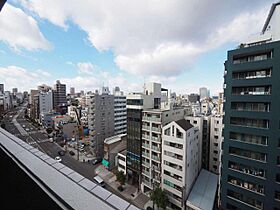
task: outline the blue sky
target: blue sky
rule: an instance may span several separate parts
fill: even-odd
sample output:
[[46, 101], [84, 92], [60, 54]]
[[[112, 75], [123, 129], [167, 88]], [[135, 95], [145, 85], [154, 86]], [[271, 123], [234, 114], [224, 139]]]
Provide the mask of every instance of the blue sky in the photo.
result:
[[147, 1], [121, 1], [115, 4], [110, 1], [82, 1], [51, 0], [47, 1], [39, 0], [14, 0], [7, 2], [0, 14], [0, 82], [5, 84], [6, 90], [16, 86], [22, 91], [31, 89], [42, 83], [52, 85], [58, 79], [67, 84], [68, 90], [72, 85], [78, 90], [92, 90], [100, 88], [103, 84], [111, 87], [118, 86], [127, 92], [132, 91], [141, 91], [144, 82], [152, 81], [161, 83], [168, 88], [179, 93], [197, 92], [199, 87], [206, 86], [215, 94], [222, 90], [224, 63], [227, 51], [234, 48], [251, 34], [259, 32], [269, 11], [272, 1], [242, 1], [243, 5], [238, 4], [237, 1], [230, 0], [225, 3], [220, 0], [205, 1], [203, 5], [194, 0], [184, 1], [172, 1], [166, 0], [159, 5], [157, 0]]

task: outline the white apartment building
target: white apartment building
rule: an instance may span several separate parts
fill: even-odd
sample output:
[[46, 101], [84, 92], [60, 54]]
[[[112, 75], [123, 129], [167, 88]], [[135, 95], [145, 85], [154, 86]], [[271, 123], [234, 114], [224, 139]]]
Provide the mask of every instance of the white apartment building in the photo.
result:
[[119, 152], [117, 156], [118, 171], [122, 171], [124, 174], [125, 176], [126, 174], [126, 160], [127, 150], [122, 150], [124, 151]]
[[203, 168], [208, 170], [209, 164], [209, 145], [210, 125], [210, 116], [206, 116], [200, 115], [202, 116], [185, 116], [185, 119], [191, 123], [194, 126], [198, 128], [199, 148], [199, 169]]
[[126, 132], [127, 125], [127, 121], [126, 102], [126, 97], [123, 93], [122, 90], [121, 92], [117, 86], [114, 91], [114, 126], [115, 124], [114, 133], [116, 135], [121, 134], [125, 134]]
[[162, 188], [167, 192], [168, 200], [168, 209], [184, 209], [184, 204], [199, 173], [199, 149], [198, 134], [198, 130], [185, 119], [182, 119], [177, 121], [173, 121], [162, 128], [162, 138], [163, 142], [162, 147], [162, 177], [161, 175], [162, 183]]
[[47, 92], [43, 91], [39, 92], [39, 110], [40, 114], [48, 113], [49, 112], [53, 110], [53, 94], [52, 90], [50, 90]]
[[209, 150], [210, 148], [209, 155], [209, 171], [210, 171], [216, 174], [220, 174], [221, 158], [221, 147], [223, 139], [222, 133], [223, 125], [222, 119], [223, 120], [222, 116], [217, 115], [211, 117], [210, 130], [210, 141]]
[[[153, 188], [155, 186], [159, 186], [161, 182], [161, 167], [162, 161], [161, 163], [162, 157], [162, 127], [169, 123], [169, 122], [178, 120], [183, 119], [184, 115], [184, 108], [175, 108], [167, 106], [165, 111], [164, 107], [161, 109], [149, 109], [143, 111], [142, 126], [142, 178], [141, 189], [143, 193], [149, 194]], [[155, 181], [154, 186], [152, 180]]]

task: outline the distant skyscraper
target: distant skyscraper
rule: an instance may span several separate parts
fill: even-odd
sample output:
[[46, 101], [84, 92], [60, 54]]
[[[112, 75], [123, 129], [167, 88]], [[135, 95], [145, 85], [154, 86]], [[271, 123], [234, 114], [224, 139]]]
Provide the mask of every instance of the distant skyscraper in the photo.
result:
[[[223, 143], [221, 181], [221, 201], [222, 209], [235, 210], [241, 209], [280, 210], [280, 114], [279, 110], [280, 104], [280, 99], [279, 95], [280, 85], [279, 81], [280, 75], [280, 32], [279, 28], [280, 24], [280, 2], [273, 5], [267, 18], [261, 34], [249, 41], [240, 45], [239, 49], [229, 51], [225, 64], [224, 101], [225, 99], [224, 108], [225, 113], [224, 120], [225, 127], [223, 131], [224, 139]], [[250, 33], [250, 27], [247, 32]]]
[[75, 95], [75, 89], [76, 88], [72, 87], [70, 89], [70, 95]]
[[205, 87], [201, 87], [199, 90], [200, 99], [204, 99], [209, 97], [209, 92], [207, 88]]
[[12, 88], [12, 92], [13, 94], [18, 92], [18, 89], [16, 88]]
[[4, 93], [4, 84], [0, 84], [0, 93]]
[[61, 84], [59, 80], [57, 80], [55, 86], [54, 84], [53, 100], [54, 98], [53, 103], [54, 109], [59, 112], [63, 111], [61, 109], [61, 108], [67, 106], [66, 93], [66, 86], [65, 84]]

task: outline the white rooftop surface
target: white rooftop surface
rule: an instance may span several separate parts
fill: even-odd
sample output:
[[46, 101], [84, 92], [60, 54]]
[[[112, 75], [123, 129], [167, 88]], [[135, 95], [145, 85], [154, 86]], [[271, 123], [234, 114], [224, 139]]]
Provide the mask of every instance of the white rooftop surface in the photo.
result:
[[218, 176], [210, 172], [203, 169], [202, 169], [191, 191], [187, 200], [187, 206], [194, 207], [194, 206], [202, 210], [212, 210], [214, 205], [215, 197], [217, 188], [218, 180]]
[[125, 134], [120, 134], [110, 137], [109, 137], [104, 140], [104, 143], [108, 144], [112, 144], [116, 142], [121, 141], [121, 138], [127, 135]]
[[0, 149], [2, 148], [7, 151], [18, 160], [18, 164], [22, 164], [29, 170], [36, 175], [36, 177], [52, 190], [54, 194], [62, 199], [70, 206], [74, 209], [80, 210], [99, 209], [97, 210], [117, 209], [126, 210], [124, 209], [135, 210], [139, 209], [126, 201], [120, 198], [116, 195], [97, 185], [76, 172], [51, 158], [35, 149], [28, 147], [26, 143], [21, 144], [23, 141], [12, 135], [6, 131], [0, 128]]

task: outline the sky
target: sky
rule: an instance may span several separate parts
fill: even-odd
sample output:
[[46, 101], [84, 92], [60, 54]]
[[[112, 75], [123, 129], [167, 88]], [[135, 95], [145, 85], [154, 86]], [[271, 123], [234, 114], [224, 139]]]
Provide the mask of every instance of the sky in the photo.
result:
[[0, 83], [4, 83], [6, 91], [16, 87], [21, 91], [33, 89], [42, 84], [53, 85], [57, 79], [66, 84], [69, 92], [70, 87], [75, 87], [76, 91], [100, 89], [104, 85], [111, 89], [118, 85], [124, 92], [141, 91], [145, 82], [160, 82], [164, 87], [181, 94], [197, 92], [200, 87], [207, 87], [213, 96], [222, 91], [223, 81], [224, 62], [227, 56], [227, 51], [234, 49], [251, 35], [260, 32], [274, 0], [206, 0], [202, 1], [192, 0], [82, 0], [8, 0], [0, 13]]

